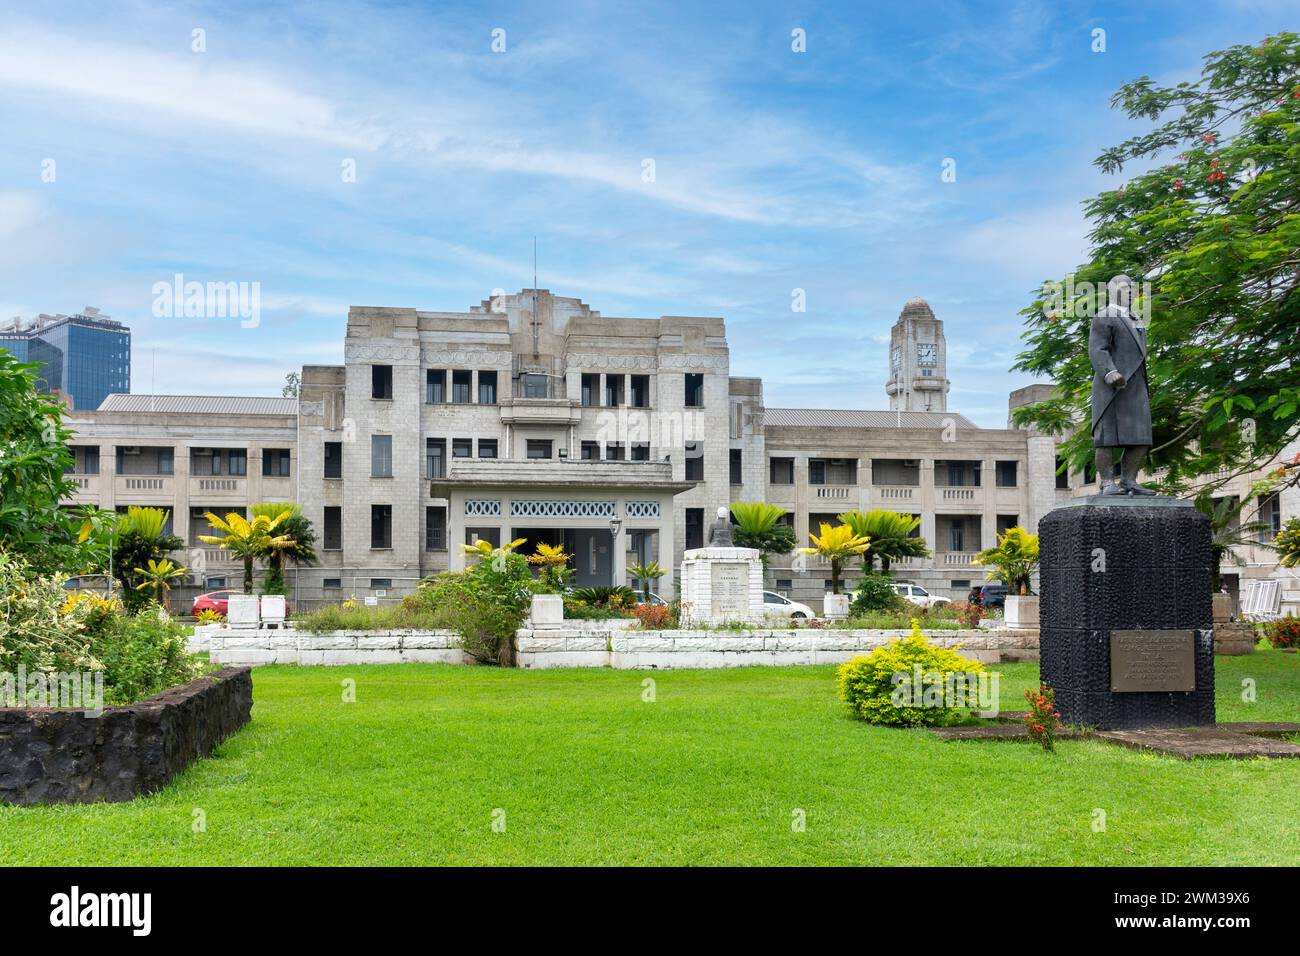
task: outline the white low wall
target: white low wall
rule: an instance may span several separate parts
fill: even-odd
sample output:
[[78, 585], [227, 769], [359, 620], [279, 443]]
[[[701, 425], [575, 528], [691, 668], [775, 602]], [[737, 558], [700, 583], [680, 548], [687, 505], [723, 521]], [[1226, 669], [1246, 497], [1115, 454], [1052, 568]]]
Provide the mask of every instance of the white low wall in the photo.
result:
[[[620, 622], [573, 622], [561, 630], [520, 630], [515, 638], [519, 668], [595, 667], [664, 669], [802, 665], [840, 663], [909, 633], [905, 630], [760, 629], [743, 632], [711, 631], [632, 631]], [[474, 663], [459, 647], [459, 636], [453, 631], [379, 631], [311, 633], [288, 630], [250, 631], [208, 626], [200, 638], [214, 663], [255, 665], [268, 663], [314, 665], [384, 664], [413, 662]], [[988, 663], [1010, 660], [1038, 660], [1038, 631], [1003, 629], [994, 630], [929, 631], [926, 636], [941, 647], [961, 646], [962, 655]]]
[[292, 630], [266, 630], [254, 631], [211, 628], [203, 636], [213, 663], [252, 665], [270, 663], [312, 665], [379, 664], [418, 662], [451, 663], [473, 663], [472, 659], [461, 650], [459, 635], [452, 631], [411, 631], [407, 630], [311, 633]]
[[[841, 663], [910, 633], [906, 630], [824, 630], [800, 629], [765, 629], [743, 632], [695, 631], [638, 631], [600, 634], [559, 631], [519, 631], [516, 641], [519, 668], [577, 667], [647, 668], [656, 669], [799, 665]], [[987, 663], [1015, 660], [1038, 660], [1038, 631], [1002, 629], [996, 630], [939, 630], [926, 632], [926, 636], [939, 647], [960, 646], [962, 655]]]

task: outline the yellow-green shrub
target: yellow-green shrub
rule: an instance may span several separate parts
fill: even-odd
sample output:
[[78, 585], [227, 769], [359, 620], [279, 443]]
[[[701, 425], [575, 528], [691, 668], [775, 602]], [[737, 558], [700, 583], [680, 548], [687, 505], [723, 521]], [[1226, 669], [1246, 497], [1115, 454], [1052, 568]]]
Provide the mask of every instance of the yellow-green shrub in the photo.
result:
[[950, 674], [974, 675], [984, 671], [980, 662], [962, 657], [957, 650], [936, 646], [923, 635], [917, 620], [913, 618], [911, 635], [896, 639], [866, 655], [856, 657], [838, 667], [837, 684], [840, 698], [848, 704], [854, 715], [875, 724], [894, 726], [929, 726], [949, 722], [965, 708], [950, 705], [947, 697], [939, 707], [930, 702], [912, 700], [909, 705], [894, 694], [902, 684], [894, 675], [906, 675], [910, 685], [919, 666], [921, 675], [940, 674], [945, 688]]

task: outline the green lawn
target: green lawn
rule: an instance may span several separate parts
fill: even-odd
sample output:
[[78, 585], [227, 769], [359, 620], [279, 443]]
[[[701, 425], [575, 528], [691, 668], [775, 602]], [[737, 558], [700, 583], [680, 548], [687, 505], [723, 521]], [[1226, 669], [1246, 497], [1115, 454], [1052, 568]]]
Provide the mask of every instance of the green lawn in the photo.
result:
[[[256, 669], [253, 723], [161, 793], [129, 804], [0, 809], [0, 862], [20, 864], [1294, 864], [1300, 857], [1293, 796], [1300, 790], [1300, 761], [1178, 761], [1090, 741], [1064, 742], [1055, 757], [1023, 743], [944, 743], [928, 732], [875, 728], [850, 719], [835, 696], [833, 667], [663, 672], [592, 670], [528, 671], [430, 665]], [[1218, 661], [1220, 720], [1295, 720], [1300, 712], [1300, 655], [1270, 651]], [[1002, 665], [1004, 707], [1019, 708], [1021, 692], [1037, 679], [1036, 665]], [[1257, 683], [1258, 703], [1243, 704], [1240, 687], [1247, 676]], [[340, 681], [356, 679], [357, 703], [342, 703]], [[655, 680], [656, 701], [641, 701], [646, 678]], [[191, 829], [196, 807], [206, 814], [206, 832]], [[792, 832], [794, 810], [806, 813], [806, 831]], [[1106, 813], [1105, 832], [1093, 832], [1094, 808]], [[491, 828], [496, 808], [505, 811], [505, 833]]]

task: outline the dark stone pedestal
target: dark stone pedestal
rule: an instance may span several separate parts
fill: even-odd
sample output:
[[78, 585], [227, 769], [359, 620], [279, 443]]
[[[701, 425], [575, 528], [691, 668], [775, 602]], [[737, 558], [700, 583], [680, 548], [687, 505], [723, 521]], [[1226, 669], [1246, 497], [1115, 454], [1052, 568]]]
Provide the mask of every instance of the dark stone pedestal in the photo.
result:
[[[1215, 724], [1212, 596], [1210, 588], [1210, 533], [1208, 519], [1189, 503], [1170, 498], [1096, 497], [1075, 500], [1054, 510], [1040, 521], [1040, 667], [1043, 681], [1052, 688], [1064, 722], [1108, 729], [1204, 726]], [[1151, 639], [1177, 639], [1176, 632], [1192, 634], [1194, 690], [1187, 691], [1115, 691], [1112, 682], [1112, 631], [1164, 631]], [[1117, 677], [1132, 681], [1134, 671]], [[1155, 670], [1164, 663], [1156, 654]]]

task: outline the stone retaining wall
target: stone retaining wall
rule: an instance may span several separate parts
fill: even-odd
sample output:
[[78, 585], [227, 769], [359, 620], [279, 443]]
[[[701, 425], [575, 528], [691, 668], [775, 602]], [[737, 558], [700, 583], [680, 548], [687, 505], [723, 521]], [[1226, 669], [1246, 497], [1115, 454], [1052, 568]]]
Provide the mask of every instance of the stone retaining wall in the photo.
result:
[[192, 762], [210, 754], [214, 747], [249, 721], [252, 703], [252, 677], [248, 667], [231, 667], [132, 705], [108, 707], [97, 717], [76, 709], [0, 708], [0, 802], [14, 804], [122, 802], [160, 789]]
[[[826, 630], [800, 629], [764, 629], [745, 632], [694, 631], [642, 631], [598, 634], [561, 631], [520, 631], [516, 639], [519, 668], [577, 667], [648, 668], [653, 669], [799, 665], [841, 663], [911, 632], [904, 630]], [[929, 631], [926, 636], [939, 646], [950, 647], [960, 644], [962, 655], [989, 663], [1038, 659], [1037, 631], [977, 630]]]
[[242, 630], [221, 629], [208, 631], [204, 636], [212, 662], [228, 664], [263, 664], [268, 663], [314, 665], [377, 664], [420, 662], [453, 663], [474, 663], [460, 648], [460, 637], [452, 630], [421, 631], [403, 630], [379, 631], [344, 631], [315, 634], [292, 630]]

